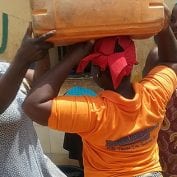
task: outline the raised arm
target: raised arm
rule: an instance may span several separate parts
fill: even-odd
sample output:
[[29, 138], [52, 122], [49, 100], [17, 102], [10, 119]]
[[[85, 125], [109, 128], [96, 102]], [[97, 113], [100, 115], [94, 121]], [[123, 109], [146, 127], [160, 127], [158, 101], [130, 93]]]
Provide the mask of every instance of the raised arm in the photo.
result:
[[168, 27], [167, 28], [167, 29], [161, 32], [156, 36], [155, 37], [156, 43], [157, 43], [159, 59], [159, 62], [164, 63], [177, 63], [177, 41], [173, 32], [170, 26]]
[[48, 49], [54, 46], [50, 43], [44, 41], [55, 34], [54, 33], [53, 31], [52, 31], [39, 37], [40, 38], [32, 38], [32, 29], [31, 25], [30, 25], [26, 33], [22, 42], [21, 46], [17, 52], [15, 57], [11, 64], [7, 70], [0, 78], [0, 113], [3, 113], [11, 103], [15, 97], [22, 81], [31, 63], [36, 62], [34, 61], [40, 60], [44, 58], [48, 52]]
[[84, 43], [80, 44], [74, 45], [72, 50], [69, 55], [65, 56], [64, 60], [63, 61], [48, 72], [40, 79], [32, 90], [28, 97], [26, 99], [23, 105], [24, 110], [29, 117], [34, 121], [40, 124], [44, 125], [48, 125], [48, 119], [50, 115], [52, 106], [52, 100], [58, 95], [60, 88], [67, 77], [69, 73], [74, 66], [79, 63], [79, 61], [89, 53], [92, 47], [92, 43]]
[[[166, 65], [170, 67], [176, 71], [177, 52], [177, 45], [176, 38], [173, 31], [172, 30], [170, 26], [171, 26], [174, 26], [174, 24], [172, 20], [171, 19], [171, 13], [167, 6], [165, 4], [165, 16], [166, 16], [165, 20], [165, 24], [164, 29], [166, 29], [162, 31], [154, 37], [157, 46], [150, 51], [146, 60], [145, 66], [143, 70], [143, 76], [144, 76], [153, 68], [158, 65], [162, 65], [160, 64]], [[172, 15], [174, 15], [175, 11], [174, 10]], [[170, 25], [169, 27], [169, 23]]]
[[143, 77], [147, 75], [149, 71], [158, 65], [166, 65], [170, 67], [176, 71], [174, 72], [177, 72], [176, 68], [177, 58], [177, 54], [176, 47], [177, 49], [176, 39], [173, 34], [173, 33], [169, 27], [167, 30], [158, 34], [155, 38], [157, 45], [157, 46], [150, 51], [147, 57], [145, 65], [143, 71]]
[[159, 63], [158, 48], [156, 47], [154, 47], [149, 53], [146, 60], [145, 65], [143, 69], [143, 74], [142, 72], [143, 77], [145, 77], [151, 69], [158, 65]]

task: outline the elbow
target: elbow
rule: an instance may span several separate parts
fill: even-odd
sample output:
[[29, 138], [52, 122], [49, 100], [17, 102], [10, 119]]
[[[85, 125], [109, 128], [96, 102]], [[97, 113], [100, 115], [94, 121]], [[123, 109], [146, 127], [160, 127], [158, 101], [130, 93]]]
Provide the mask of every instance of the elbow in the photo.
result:
[[46, 126], [48, 125], [48, 119], [45, 115], [44, 117], [42, 113], [40, 110], [40, 104], [35, 103], [31, 101], [29, 101], [31, 100], [27, 98], [24, 102], [23, 101], [22, 107], [26, 115], [33, 121], [41, 125]]

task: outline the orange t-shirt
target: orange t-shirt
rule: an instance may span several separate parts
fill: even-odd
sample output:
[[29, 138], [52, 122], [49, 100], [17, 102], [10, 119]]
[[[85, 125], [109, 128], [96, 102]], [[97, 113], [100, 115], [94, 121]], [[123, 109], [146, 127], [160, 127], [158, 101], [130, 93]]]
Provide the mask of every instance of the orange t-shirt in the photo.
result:
[[53, 100], [52, 112], [48, 122], [49, 127], [66, 132], [77, 133], [82, 137], [83, 143], [83, 152], [85, 177], [130, 177], [154, 171], [161, 171], [159, 160], [157, 140], [159, 130], [165, 114], [166, 105], [175, 89], [177, 84], [177, 77], [173, 70], [165, 66], [159, 66], [155, 68], [139, 83], [134, 84], [135, 96], [133, 99], [127, 99], [115, 92], [111, 91], [103, 91], [99, 96], [95, 97], [83, 96], [79, 97], [69, 96], [60, 96]]

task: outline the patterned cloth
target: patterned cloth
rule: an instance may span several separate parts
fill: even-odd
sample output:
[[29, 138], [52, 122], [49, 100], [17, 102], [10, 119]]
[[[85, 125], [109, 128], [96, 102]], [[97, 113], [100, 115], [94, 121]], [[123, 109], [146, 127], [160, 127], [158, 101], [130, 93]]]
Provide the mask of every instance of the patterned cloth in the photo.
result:
[[167, 107], [167, 109], [166, 116], [162, 125], [161, 131], [159, 133], [159, 138], [158, 140], [160, 152], [160, 158], [161, 164], [163, 168], [164, 174], [165, 177], [177, 177], [177, 90], [176, 90], [173, 95]]
[[162, 172], [152, 172], [150, 173], [149, 173], [142, 175], [136, 177], [163, 177], [161, 173]]
[[[33, 126], [33, 122], [25, 115], [21, 107], [23, 101], [27, 93], [24, 93], [25, 89], [22, 84], [14, 100], [9, 107], [4, 113], [0, 115], [0, 177], [66, 177], [43, 153], [40, 143]], [[6, 70], [10, 64], [0, 62], [0, 74], [3, 74]]]

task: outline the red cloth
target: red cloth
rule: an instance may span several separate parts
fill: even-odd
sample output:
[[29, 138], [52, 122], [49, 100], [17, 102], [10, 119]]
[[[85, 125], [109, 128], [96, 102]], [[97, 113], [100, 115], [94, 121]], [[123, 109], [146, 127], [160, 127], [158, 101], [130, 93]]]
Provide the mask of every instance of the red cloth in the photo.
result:
[[[128, 37], [109, 37], [107, 38], [100, 39], [95, 42], [94, 49], [93, 53], [83, 59], [80, 63], [77, 69], [77, 73], [83, 72], [87, 65], [91, 62], [95, 65], [100, 66], [101, 70], [105, 70], [108, 66], [109, 67], [113, 83], [115, 90], [119, 85], [124, 76], [129, 76], [133, 68], [133, 65], [137, 63], [136, 60], [136, 55], [134, 42]], [[122, 52], [115, 52], [115, 48], [117, 43], [121, 46], [124, 51]]]

